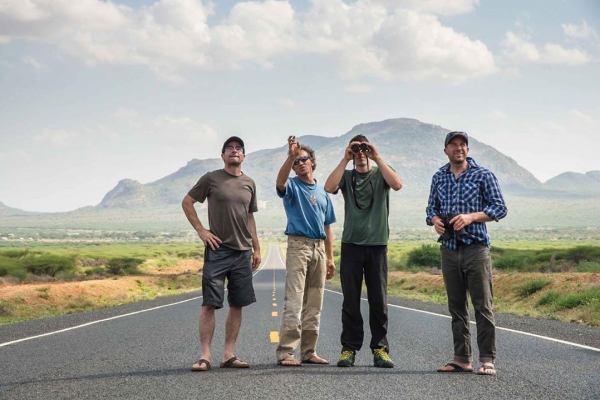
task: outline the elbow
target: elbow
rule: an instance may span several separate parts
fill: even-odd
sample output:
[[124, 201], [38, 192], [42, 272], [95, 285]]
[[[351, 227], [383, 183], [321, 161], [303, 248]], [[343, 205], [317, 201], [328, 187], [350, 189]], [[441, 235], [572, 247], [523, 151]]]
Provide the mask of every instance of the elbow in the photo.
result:
[[403, 184], [401, 180], [397, 180], [399, 181], [394, 182], [394, 184], [389, 186], [394, 190], [395, 191], [396, 191], [400, 190], [403, 186]]
[[326, 182], [324, 186], [325, 191], [328, 193], [333, 193], [335, 191], [336, 187], [332, 186], [334, 185], [329, 184]]

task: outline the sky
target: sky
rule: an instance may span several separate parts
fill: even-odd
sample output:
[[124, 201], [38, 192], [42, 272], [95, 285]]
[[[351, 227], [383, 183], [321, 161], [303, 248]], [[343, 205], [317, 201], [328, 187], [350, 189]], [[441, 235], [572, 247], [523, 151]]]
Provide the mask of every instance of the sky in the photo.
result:
[[223, 140], [234, 134], [244, 138], [247, 152], [284, 146], [289, 135], [341, 136], [358, 124], [394, 118], [412, 118], [453, 130], [461, 130], [509, 156], [543, 182], [565, 171], [584, 172], [600, 169], [600, 2], [595, 0], [312, 0], [308, 1], [158, 0], [0, 0], [0, 203], [29, 211], [62, 212], [100, 203], [104, 195], [125, 178], [150, 183], [176, 171], [191, 160], [219, 157]]

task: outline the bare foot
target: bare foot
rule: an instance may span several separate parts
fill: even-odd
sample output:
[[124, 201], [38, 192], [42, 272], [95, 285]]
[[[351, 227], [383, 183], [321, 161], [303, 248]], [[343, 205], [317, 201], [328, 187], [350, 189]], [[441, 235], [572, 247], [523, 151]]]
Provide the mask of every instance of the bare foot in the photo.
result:
[[211, 370], [211, 365], [209, 360], [204, 359], [200, 359], [199, 361], [192, 365], [192, 371], [206, 371]]
[[483, 363], [479, 368], [477, 374], [480, 375], [484, 375], [495, 376], [496, 372], [494, 364], [490, 363]]
[[298, 360], [293, 357], [289, 357], [278, 361], [277, 364], [283, 366], [301, 366], [301, 364]]

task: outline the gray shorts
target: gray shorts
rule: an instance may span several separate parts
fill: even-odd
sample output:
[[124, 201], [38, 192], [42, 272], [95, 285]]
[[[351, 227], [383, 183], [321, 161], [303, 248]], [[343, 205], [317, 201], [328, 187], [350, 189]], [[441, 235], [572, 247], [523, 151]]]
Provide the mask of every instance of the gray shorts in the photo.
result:
[[224, 298], [225, 280], [227, 277], [227, 285], [228, 293], [227, 297], [229, 306], [242, 307], [249, 305], [256, 301], [252, 280], [252, 250], [235, 250], [222, 245], [214, 251], [208, 247], [205, 248], [202, 284], [203, 306], [214, 306], [218, 309], [223, 307]]

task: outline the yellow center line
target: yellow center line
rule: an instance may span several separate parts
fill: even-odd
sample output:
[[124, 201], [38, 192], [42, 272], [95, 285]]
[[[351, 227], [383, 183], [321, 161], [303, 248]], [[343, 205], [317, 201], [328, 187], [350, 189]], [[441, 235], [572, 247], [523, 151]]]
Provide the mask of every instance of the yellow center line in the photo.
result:
[[277, 317], [278, 316], [278, 312], [276, 311], [275, 311], [271, 313], [272, 317]]
[[273, 343], [279, 343], [279, 333], [276, 331], [271, 331], [270, 334], [270, 342]]

